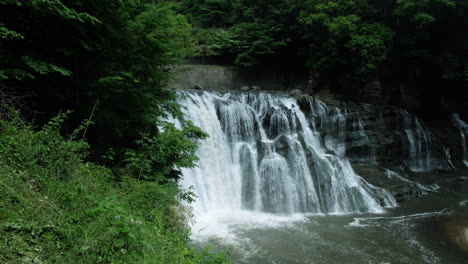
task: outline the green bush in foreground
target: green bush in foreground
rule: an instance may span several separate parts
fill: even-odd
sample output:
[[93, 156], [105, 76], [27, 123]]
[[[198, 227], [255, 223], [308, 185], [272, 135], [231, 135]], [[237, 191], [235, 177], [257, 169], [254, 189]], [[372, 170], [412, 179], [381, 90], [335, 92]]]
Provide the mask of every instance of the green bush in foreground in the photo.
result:
[[88, 143], [74, 140], [73, 135], [68, 139], [61, 136], [59, 132], [61, 123], [66, 115], [60, 115], [38, 131], [34, 131], [31, 126], [17, 118], [6, 120], [0, 119], [0, 263], [227, 263], [226, 253], [212, 253], [209, 248], [199, 250], [189, 247], [189, 229], [187, 225], [186, 208], [180, 205], [180, 199], [190, 197], [189, 193], [182, 192], [172, 180], [141, 180], [120, 174], [117, 178], [109, 168], [83, 161], [87, 157]]

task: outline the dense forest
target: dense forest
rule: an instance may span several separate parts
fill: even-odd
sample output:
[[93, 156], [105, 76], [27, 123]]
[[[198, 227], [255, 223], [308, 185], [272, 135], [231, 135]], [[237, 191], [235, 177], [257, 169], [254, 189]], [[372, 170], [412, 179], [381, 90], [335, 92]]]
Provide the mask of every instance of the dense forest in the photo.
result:
[[[468, 1], [436, 0], [358, 0], [354, 1], [342, 0], [313, 0], [309, 1], [293, 0], [278, 1], [218, 0], [183, 0], [181, 9], [194, 27], [193, 34], [196, 40], [195, 54], [200, 57], [217, 57], [228, 63], [234, 63], [241, 66], [250, 67], [261, 65], [282, 65], [285, 69], [306, 70], [318, 75], [320, 84], [330, 86], [333, 90], [353, 96], [369, 80], [378, 80], [390, 87], [407, 86], [415, 93], [419, 94], [426, 105], [426, 111], [439, 110], [436, 106], [443, 97], [449, 101], [457, 100], [467, 102], [463, 92], [467, 88], [468, 70], [468, 36], [465, 32], [468, 22], [467, 15]], [[466, 103], [456, 111], [464, 111]], [[398, 98], [392, 102], [398, 104]]]
[[342, 93], [353, 94], [368, 81], [377, 79], [388, 85], [405, 85], [420, 93], [427, 104], [438, 103], [441, 98], [461, 102], [461, 111], [465, 111], [468, 79], [468, 0], [225, 0], [0, 0], [0, 263], [223, 263], [227, 261], [226, 251], [213, 253], [210, 247], [201, 249], [191, 247], [186, 207], [180, 205], [196, 199], [189, 190], [181, 190], [177, 184], [182, 169], [196, 166], [197, 141], [210, 136], [187, 121], [181, 129], [165, 120], [183, 117], [176, 93], [164, 88], [173, 76], [169, 68], [187, 58], [211, 59], [248, 68], [274, 64], [318, 75], [320, 84]]

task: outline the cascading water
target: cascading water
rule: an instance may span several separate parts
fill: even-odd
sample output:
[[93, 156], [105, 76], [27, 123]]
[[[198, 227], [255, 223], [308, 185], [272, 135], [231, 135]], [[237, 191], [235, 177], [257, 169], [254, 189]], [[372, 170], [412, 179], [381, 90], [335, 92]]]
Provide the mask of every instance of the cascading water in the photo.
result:
[[452, 121], [455, 127], [459, 129], [461, 137], [462, 155], [462, 160], [465, 166], [468, 167], [468, 149], [467, 145], [468, 143], [466, 140], [468, 136], [468, 124], [464, 122], [464, 121], [460, 119], [459, 114], [453, 112], [452, 117]]
[[350, 142], [350, 149], [357, 149], [351, 154], [347, 152], [347, 157], [355, 164], [373, 165], [373, 166], [377, 165], [375, 150], [370, 139], [366, 133], [364, 123], [361, 117], [358, 116], [353, 118], [351, 122], [352, 132], [347, 136], [351, 139]]
[[404, 134], [403, 138], [404, 140], [403, 149], [407, 156], [406, 159], [408, 167], [413, 171], [422, 172], [427, 171], [431, 171], [431, 154], [430, 150], [431, 146], [431, 139], [429, 131], [424, 127], [422, 123], [418, 118], [404, 110], [400, 110], [403, 120], [403, 130]]
[[[285, 96], [261, 93], [223, 94], [212, 92], [200, 92], [182, 91], [183, 98], [180, 102], [185, 108], [185, 118], [208, 133], [210, 137], [202, 142], [198, 151], [200, 159], [198, 168], [184, 170], [183, 187], [193, 186], [198, 199], [193, 205], [195, 215], [211, 214], [219, 210], [227, 211], [232, 215], [239, 211], [288, 215], [296, 213], [337, 213], [362, 212], [383, 212], [382, 206], [395, 206], [395, 199], [386, 191], [372, 186], [355, 174], [349, 162], [344, 156], [344, 118], [340, 109], [327, 107], [324, 103], [316, 99], [310, 99], [310, 117], [301, 110], [296, 100]], [[327, 132], [322, 137], [323, 129]]]

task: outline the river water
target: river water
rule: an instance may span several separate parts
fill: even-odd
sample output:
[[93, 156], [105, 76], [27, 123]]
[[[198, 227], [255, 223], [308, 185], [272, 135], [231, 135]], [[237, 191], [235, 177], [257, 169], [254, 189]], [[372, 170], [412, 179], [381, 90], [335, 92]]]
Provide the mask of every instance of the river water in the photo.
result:
[[468, 263], [468, 256], [458, 244], [468, 241], [468, 183], [441, 185], [439, 191], [414, 200], [401, 203], [398, 207], [387, 209], [385, 213], [375, 214], [319, 215], [280, 217], [266, 214], [253, 216], [246, 212], [231, 213], [221, 212], [217, 217], [210, 213], [210, 219], [200, 219], [193, 227], [195, 244], [202, 245], [213, 243], [222, 247], [231, 247], [233, 263], [273, 263], [277, 264], [316, 263], [458, 263]]

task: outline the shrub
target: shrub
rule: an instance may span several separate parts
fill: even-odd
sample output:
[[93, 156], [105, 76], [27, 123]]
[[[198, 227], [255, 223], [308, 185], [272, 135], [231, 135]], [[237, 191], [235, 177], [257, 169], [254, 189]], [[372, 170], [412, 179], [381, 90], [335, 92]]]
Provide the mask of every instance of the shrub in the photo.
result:
[[227, 256], [226, 252], [212, 253], [211, 247], [198, 250], [190, 247], [188, 221], [186, 210], [179, 204], [182, 198], [193, 198], [190, 193], [180, 190], [175, 181], [167, 180], [142, 181], [130, 174], [116, 177], [110, 168], [85, 161], [88, 150], [88, 144], [81, 140], [76, 140], [80, 128], [67, 138], [60, 135], [60, 124], [65, 120], [67, 113], [63, 113], [54, 118], [40, 130], [35, 131], [31, 125], [22, 121], [16, 113], [7, 120], [0, 120], [0, 263], [227, 263]]

